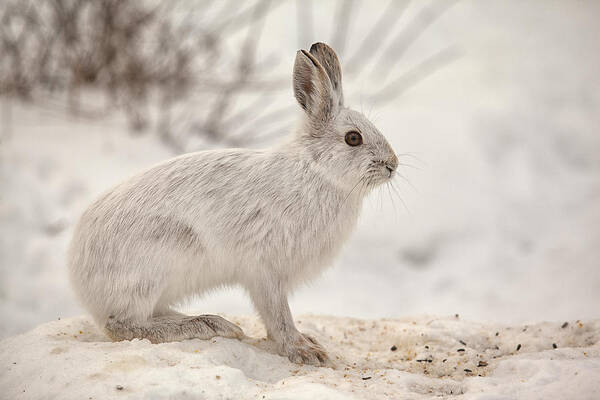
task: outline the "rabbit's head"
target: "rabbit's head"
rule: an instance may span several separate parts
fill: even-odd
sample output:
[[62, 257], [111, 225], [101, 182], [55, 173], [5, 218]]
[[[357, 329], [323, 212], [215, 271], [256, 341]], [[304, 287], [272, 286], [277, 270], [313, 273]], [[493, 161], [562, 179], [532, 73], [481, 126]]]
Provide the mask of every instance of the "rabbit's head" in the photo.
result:
[[312, 159], [313, 163], [325, 177], [344, 189], [360, 187], [359, 192], [364, 192], [392, 178], [398, 165], [398, 160], [393, 150], [385, 138], [378, 130], [363, 114], [345, 107], [343, 100], [341, 67], [335, 52], [325, 43], [314, 43], [309, 52], [302, 50], [298, 51], [296, 56], [293, 77], [294, 96], [304, 111], [302, 124], [297, 137]]

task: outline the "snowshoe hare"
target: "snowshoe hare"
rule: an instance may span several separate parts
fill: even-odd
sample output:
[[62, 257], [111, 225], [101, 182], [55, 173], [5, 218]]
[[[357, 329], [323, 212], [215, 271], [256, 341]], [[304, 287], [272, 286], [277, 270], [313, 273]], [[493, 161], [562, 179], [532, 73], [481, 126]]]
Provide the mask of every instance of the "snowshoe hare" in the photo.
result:
[[329, 363], [326, 353], [314, 339], [297, 331], [286, 297], [297, 286], [316, 277], [332, 260], [355, 226], [364, 196], [375, 187], [391, 179], [399, 161], [383, 135], [361, 113], [344, 107], [340, 64], [334, 51], [324, 43], [316, 43], [307, 51], [297, 51], [293, 73], [293, 92], [303, 111], [301, 124], [284, 144], [264, 150], [231, 149], [190, 153], [165, 161], [116, 186], [101, 197], [84, 212], [75, 230], [69, 254], [70, 278], [79, 299], [110, 338], [116, 341], [143, 337], [155, 343], [195, 338], [206, 339], [216, 336], [239, 338], [246, 337], [238, 326], [216, 315], [185, 316], [170, 308], [189, 297], [223, 286], [239, 285], [247, 291], [279, 353], [294, 362], [321, 365]]

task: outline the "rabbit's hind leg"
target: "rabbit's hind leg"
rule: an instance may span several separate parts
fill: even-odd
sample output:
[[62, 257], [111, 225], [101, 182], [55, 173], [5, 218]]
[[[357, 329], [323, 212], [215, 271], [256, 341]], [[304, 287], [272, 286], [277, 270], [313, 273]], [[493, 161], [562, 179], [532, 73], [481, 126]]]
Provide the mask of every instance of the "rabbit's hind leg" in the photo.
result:
[[130, 340], [135, 338], [142, 339], [147, 339], [153, 343], [158, 343], [178, 341], [195, 338], [202, 339], [208, 339], [218, 336], [229, 338], [236, 338], [240, 339], [245, 337], [243, 331], [236, 325], [217, 315], [207, 315], [191, 316], [179, 315], [174, 313], [173, 315], [150, 317], [147, 321], [142, 322], [138, 322], [131, 320], [121, 320], [110, 316], [105, 326], [105, 330], [107, 334], [113, 341]]

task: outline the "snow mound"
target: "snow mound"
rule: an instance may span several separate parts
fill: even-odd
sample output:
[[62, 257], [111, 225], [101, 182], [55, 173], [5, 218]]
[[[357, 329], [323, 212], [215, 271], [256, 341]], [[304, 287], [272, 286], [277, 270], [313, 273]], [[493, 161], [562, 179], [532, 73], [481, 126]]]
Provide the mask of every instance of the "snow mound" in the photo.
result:
[[[265, 339], [236, 340], [220, 338], [160, 344], [152, 344], [145, 339], [112, 343], [86, 316], [47, 323], [27, 333], [0, 341], [0, 392], [4, 398], [110, 399], [114, 398], [189, 399], [331, 399], [430, 398], [462, 395], [460, 399], [523, 398], [592, 399], [600, 393], [600, 320], [557, 323], [540, 323], [523, 326], [504, 326], [463, 321], [458, 316], [437, 318], [424, 316], [406, 319], [363, 320], [322, 316], [304, 316], [297, 321], [301, 330], [314, 336], [325, 346], [336, 365], [334, 369], [297, 365], [273, 353], [272, 344]], [[263, 327], [256, 317], [231, 317], [250, 337], [257, 338], [266, 336]]]

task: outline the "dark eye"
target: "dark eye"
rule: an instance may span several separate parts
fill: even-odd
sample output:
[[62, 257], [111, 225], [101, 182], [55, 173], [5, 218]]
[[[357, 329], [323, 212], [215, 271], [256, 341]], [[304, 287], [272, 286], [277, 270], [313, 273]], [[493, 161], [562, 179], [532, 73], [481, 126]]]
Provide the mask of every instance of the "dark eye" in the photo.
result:
[[353, 131], [351, 131], [345, 134], [345, 142], [350, 146], [357, 146], [362, 144], [363, 140], [362, 141], [362, 137], [359, 132]]

